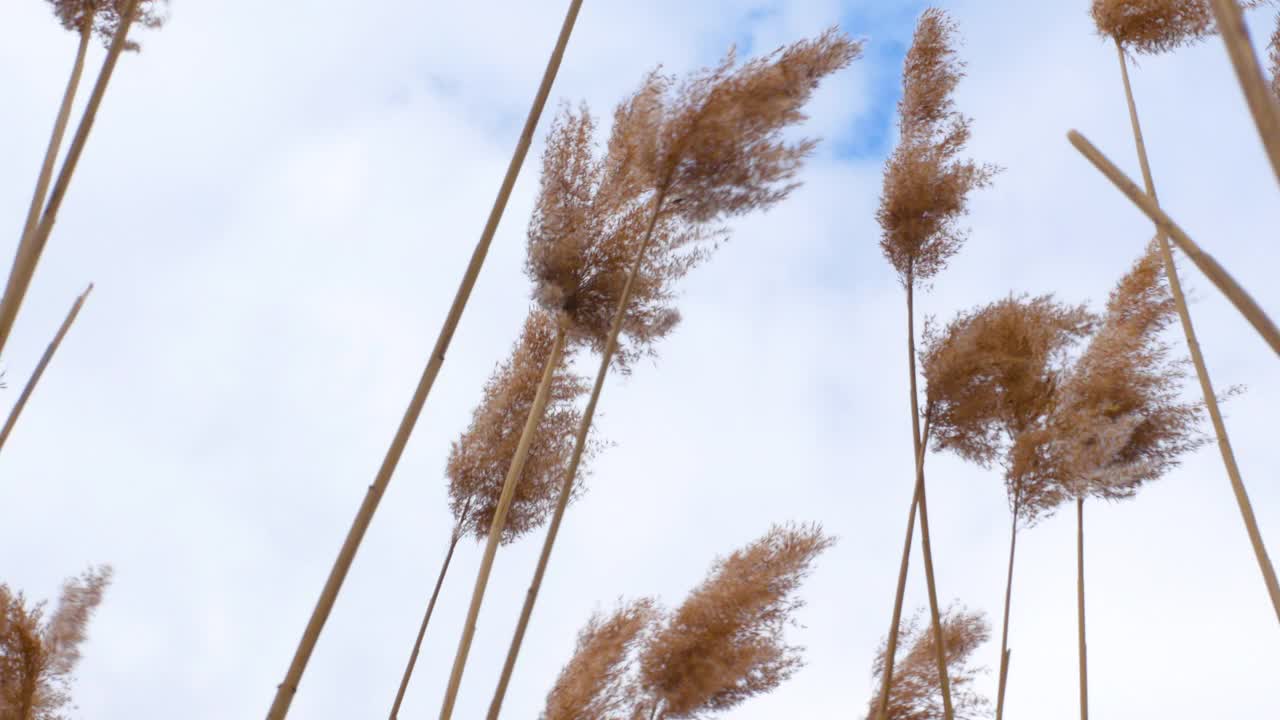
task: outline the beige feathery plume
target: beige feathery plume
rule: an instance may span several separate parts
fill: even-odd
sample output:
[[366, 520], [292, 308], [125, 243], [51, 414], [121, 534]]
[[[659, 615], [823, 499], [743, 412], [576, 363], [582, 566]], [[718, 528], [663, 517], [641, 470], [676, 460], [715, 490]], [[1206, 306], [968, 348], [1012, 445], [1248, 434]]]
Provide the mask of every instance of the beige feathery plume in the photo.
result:
[[57, 720], [63, 717], [60, 711], [70, 703], [73, 672], [81, 657], [80, 648], [86, 638], [86, 627], [93, 613], [101, 603], [112, 574], [110, 566], [101, 566], [65, 582], [57, 605], [52, 615], [45, 619], [43, 601], [28, 608], [22, 592], [13, 593], [7, 585], [0, 584], [0, 720]]
[[[966, 214], [968, 193], [988, 185], [998, 168], [958, 158], [970, 136], [970, 120], [956, 110], [951, 96], [964, 72], [955, 50], [957, 26], [945, 12], [931, 7], [921, 15], [903, 66], [903, 95], [898, 105], [900, 140], [884, 166], [882, 195], [876, 218], [882, 229], [881, 249], [898, 274], [906, 292], [908, 331], [908, 361], [915, 485], [901, 561], [888, 642], [889, 671], [883, 674], [880, 696], [886, 703], [890, 689], [916, 512], [920, 514], [922, 551], [934, 630], [941, 633], [929, 529], [923, 466], [928, 426], [921, 432], [917, 392], [914, 309], [915, 286], [935, 276], [962, 245], [966, 234], [958, 222]], [[952, 720], [945, 660], [945, 639], [940, 636], [937, 658], [947, 719]]]
[[[1196, 43], [1218, 32], [1210, 0], [1093, 0], [1090, 13], [1100, 34], [1117, 40], [1128, 49], [1141, 54], [1158, 54]], [[1270, 4], [1275, 0], [1244, 0], [1239, 4], [1247, 10]]]
[[[802, 41], [737, 67], [733, 51], [716, 67], [697, 72], [681, 83], [654, 70], [617, 109], [600, 180], [607, 206], [629, 208], [621, 227], [641, 229], [611, 317], [603, 348], [592, 342], [601, 353], [600, 368], [577, 433], [571, 462], [487, 718], [497, 718], [567, 504], [603, 384], [618, 348], [618, 336], [630, 321], [632, 296], [650, 286], [663, 289], [652, 296], [663, 299], [666, 287], [709, 252], [698, 242], [723, 236], [714, 223], [758, 209], [766, 209], [786, 196], [795, 185], [791, 181], [815, 141], [789, 142], [782, 137], [784, 129], [805, 119], [801, 110], [823, 78], [846, 66], [861, 55], [862, 45], [832, 28], [815, 39]], [[443, 718], [447, 718], [456, 689], [451, 685]], [[559, 289], [549, 295], [560, 299]]]
[[1276, 28], [1271, 37], [1268, 45], [1270, 66], [1271, 81], [1270, 86], [1274, 97], [1277, 102], [1280, 102], [1280, 14], [1278, 14], [1276, 20]]
[[803, 665], [800, 648], [785, 644], [784, 631], [803, 602], [794, 596], [817, 555], [834, 543], [818, 526], [775, 525], [764, 537], [716, 562], [707, 579], [666, 620], [649, 641], [639, 658], [639, 682], [647, 698], [638, 709], [653, 720], [703, 717], [730, 709], [751, 697], [771, 691]]
[[[93, 31], [105, 45], [109, 45], [119, 26], [121, 18], [127, 7], [128, 0], [47, 0], [53, 7], [54, 12], [65, 29], [82, 33], [86, 23], [90, 23]], [[138, 0], [132, 24], [151, 29], [160, 28], [167, 19], [168, 0]], [[126, 40], [123, 50], [136, 52], [141, 49], [136, 41]]]
[[540, 720], [627, 720], [635, 702], [632, 673], [634, 656], [660, 612], [652, 599], [645, 598], [622, 605], [608, 615], [596, 613], [579, 633], [574, 655], [562, 670], [549, 694]]
[[[920, 610], [904, 622], [899, 631], [900, 642], [909, 649], [895, 661], [894, 675], [896, 679], [890, 692], [886, 720], [941, 720], [944, 716], [940, 679], [935, 660], [936, 651], [933, 634], [920, 624]], [[990, 628], [984, 614], [953, 605], [944, 614], [942, 624], [947, 652], [947, 661], [956, 717], [966, 720], [985, 716], [991, 703], [971, 687], [982, 669], [971, 665], [971, 655], [990, 638]], [[878, 679], [883, 676], [887, 652], [887, 638], [876, 656], [872, 674]], [[878, 698], [872, 698], [868, 712], [868, 720], [874, 720], [878, 711]]]

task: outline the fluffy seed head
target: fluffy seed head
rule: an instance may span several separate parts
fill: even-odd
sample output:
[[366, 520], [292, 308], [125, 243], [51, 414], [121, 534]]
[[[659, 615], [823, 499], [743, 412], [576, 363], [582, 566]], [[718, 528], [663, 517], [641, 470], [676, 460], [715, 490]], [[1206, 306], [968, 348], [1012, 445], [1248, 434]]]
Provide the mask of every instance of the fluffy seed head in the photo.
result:
[[[84, 32], [87, 23], [91, 23], [90, 30], [101, 39], [104, 45], [110, 45], [123, 16], [128, 0], [47, 0], [52, 6], [55, 14], [65, 29], [76, 32]], [[155, 29], [161, 27], [167, 18], [166, 11], [170, 0], [139, 0], [132, 25]], [[133, 40], [126, 40], [124, 50], [138, 51], [141, 47]]]
[[[944, 716], [941, 685], [936, 661], [935, 638], [931, 623], [921, 623], [921, 610], [900, 624], [899, 643], [908, 650], [896, 654], [886, 720], [941, 720]], [[984, 669], [972, 666], [971, 655], [990, 638], [990, 628], [984, 614], [953, 605], [944, 612], [941, 619], [946, 651], [946, 660], [955, 718], [962, 720], [984, 717], [990, 702], [972, 688], [973, 681]], [[877, 688], [884, 671], [887, 643], [887, 637], [880, 648], [873, 665]], [[876, 720], [880, 698], [874, 697], [870, 704], [868, 720]]]
[[658, 720], [701, 717], [708, 713], [727, 710], [753, 696], [771, 691], [801, 667], [800, 648], [785, 645], [783, 631], [802, 602], [793, 596], [818, 554], [834, 543], [816, 526], [788, 526], [775, 526], [764, 537], [716, 562], [708, 578], [695, 590], [654, 635], [640, 656], [640, 683], [649, 699], [648, 707], [659, 704]]
[[561, 672], [547, 699], [547, 704], [540, 720], [628, 720], [635, 698], [629, 682], [633, 656], [645, 638], [645, 634], [658, 617], [659, 611], [653, 599], [646, 598], [622, 605], [610, 614], [595, 613], [579, 634], [574, 655]]
[[[1093, 0], [1091, 14], [1098, 32], [1105, 37], [1117, 39], [1128, 50], [1141, 54], [1159, 54], [1196, 43], [1217, 33], [1216, 23], [1210, 0]], [[1247, 10], [1271, 3], [1275, 0], [1243, 0], [1239, 3]]]
[[[445, 471], [449, 479], [450, 505], [460, 534], [470, 534], [479, 539], [487, 537], [496, 512], [505, 478], [513, 459], [524, 426], [527, 421], [556, 335], [556, 322], [544, 312], [534, 310], [528, 317], [510, 358], [499, 365], [485, 387], [482, 400], [474, 412], [470, 426], [452, 446]], [[574, 435], [581, 416], [575, 402], [588, 389], [584, 382], [570, 372], [565, 361], [555, 370], [546, 411], [533, 440], [502, 532], [502, 543], [509, 543], [542, 523], [554, 507], [574, 441]], [[593, 447], [588, 447], [586, 459], [595, 452]]]
[[1276, 28], [1272, 35], [1268, 46], [1269, 52], [1271, 79], [1271, 87], [1273, 95], [1278, 103], [1280, 100], [1280, 14], [1278, 14], [1276, 20]]
[[922, 14], [904, 64], [904, 91], [898, 107], [900, 119], [900, 142], [884, 165], [883, 190], [876, 218], [882, 229], [881, 248], [904, 284], [924, 281], [936, 275], [963, 244], [966, 233], [957, 223], [967, 212], [967, 197], [972, 190], [987, 186], [999, 168], [958, 159], [970, 136], [970, 121], [955, 110], [951, 95], [963, 73], [963, 65], [954, 51], [956, 24], [942, 11], [932, 7]]

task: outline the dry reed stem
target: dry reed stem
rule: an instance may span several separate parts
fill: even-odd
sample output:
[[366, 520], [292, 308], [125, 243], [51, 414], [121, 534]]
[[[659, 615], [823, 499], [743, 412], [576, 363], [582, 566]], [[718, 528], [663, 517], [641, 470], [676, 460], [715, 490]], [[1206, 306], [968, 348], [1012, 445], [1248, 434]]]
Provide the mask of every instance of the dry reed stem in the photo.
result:
[[31, 376], [9, 414], [3, 427], [0, 431], [0, 452], [5, 444], [33, 391], [63, 339], [78, 315], [94, 285], [90, 284], [83, 293], [78, 296], [53, 339], [47, 347]]
[[1209, 0], [1226, 47], [1278, 182], [1280, 182], [1280, 105], [1270, 91], [1250, 38], [1241, 7], [1235, 0]]
[[570, 0], [569, 8], [520, 137], [490, 213], [418, 385], [376, 476], [359, 508], [307, 624], [283, 682], [279, 685], [267, 716], [268, 720], [282, 720], [286, 715], [303, 673], [359, 546], [393, 474], [441, 367], [446, 353], [475, 283], [531, 143], [537, 124], [558, 70], [583, 0]]
[[[1157, 235], [1166, 276], [1174, 299], [1205, 404], [1211, 419], [1218, 445], [1230, 483], [1267, 586], [1278, 619], [1280, 619], [1280, 587], [1261, 537], [1220, 410], [1217, 396], [1213, 388], [1183, 293], [1167, 234], [1158, 228]], [[1121, 73], [1146, 192], [1154, 204], [1158, 202], [1125, 57], [1117, 42]]]
[[1176, 242], [1178, 246], [1207, 277], [1226, 295], [1228, 299], [1244, 316], [1276, 353], [1280, 355], [1280, 331], [1252, 298], [1227, 272], [1214, 258], [1205, 252], [1148, 196], [1091, 143], [1077, 131], [1073, 130], [1068, 133], [1069, 141], [1165, 233]]
[[[815, 143], [809, 139], [790, 145], [781, 138], [781, 128], [805, 119], [800, 110], [822, 78], [844, 67], [861, 55], [861, 46], [832, 28], [813, 40], [802, 41], [734, 69], [735, 57], [732, 49], [718, 66], [696, 73], [677, 86], [674, 79], [651, 72], [638, 90], [618, 107], [604, 167], [606, 183], [613, 182], [617, 197], [627, 197], [637, 188], [653, 194], [646, 225], [629, 268], [601, 350], [601, 363], [575, 439], [575, 446], [556, 507], [488, 715], [493, 720], [498, 716], [574, 483], [602, 387], [615, 353], [636, 285], [645, 270], [650, 244], [656, 244], [655, 253], [665, 256], [687, 243], [668, 238], [698, 237], [712, 221], [770, 206], [786, 197], [796, 183], [787, 184]], [[678, 277], [688, 268], [677, 259], [669, 276]], [[669, 262], [656, 262], [657, 268], [673, 267]]]
[[122, 15], [104, 61], [46, 205], [40, 221], [30, 233], [25, 233], [20, 242], [0, 304], [0, 354], [4, 348], [64, 198], [72, 176], [87, 142], [88, 136], [119, 57], [125, 46], [128, 32], [140, 0], [123, 0], [127, 3], [121, 10]]
[[1077, 498], [1077, 594], [1078, 628], [1079, 684], [1081, 720], [1088, 720], [1087, 656], [1085, 617], [1084, 549], [1083, 510], [1083, 496]]
[[996, 720], [1002, 720], [1004, 707], [1005, 694], [1007, 686], [1008, 664], [1011, 651], [1008, 646], [1008, 634], [1010, 622], [1010, 616], [1012, 585], [1018, 524], [1018, 512], [1015, 507], [1011, 524], [1010, 545], [1002, 623], [1001, 640], [1001, 662], [998, 679], [996, 707]]
[[531, 410], [520, 436], [520, 440], [503, 485], [502, 495], [494, 514], [485, 548], [477, 575], [475, 587], [441, 711], [441, 720], [446, 720], [451, 717], [475, 630], [478, 616], [496, 552], [503, 534], [508, 511], [514, 499], [517, 485], [548, 401], [556, 372], [560, 365], [566, 339], [565, 329], [562, 325], [558, 327], [554, 345], [547, 361], [543, 377]]
[[[930, 628], [920, 628], [918, 611], [911, 619], [901, 624], [900, 632], [907, 649], [896, 661], [898, 682], [894, 685], [884, 717], [888, 720], [938, 720], [943, 714], [941, 687], [935, 661], [935, 636]], [[957, 717], [967, 720], [985, 716], [990, 702], [972, 689], [973, 682], [984, 669], [970, 665], [971, 655], [990, 638], [990, 628], [983, 612], [970, 612], [954, 604], [945, 612], [942, 622], [948, 648], [947, 661], [954, 688]], [[876, 654], [872, 675], [882, 677], [886, 671], [887, 639]], [[868, 717], [874, 717], [879, 700], [873, 698]]]
[[35, 229], [44, 206], [56, 159], [64, 137], [75, 95], [79, 86], [83, 70], [89, 40], [91, 36], [92, 16], [86, 14], [79, 30], [80, 39], [72, 69], [41, 168], [20, 239], [28, 236]]

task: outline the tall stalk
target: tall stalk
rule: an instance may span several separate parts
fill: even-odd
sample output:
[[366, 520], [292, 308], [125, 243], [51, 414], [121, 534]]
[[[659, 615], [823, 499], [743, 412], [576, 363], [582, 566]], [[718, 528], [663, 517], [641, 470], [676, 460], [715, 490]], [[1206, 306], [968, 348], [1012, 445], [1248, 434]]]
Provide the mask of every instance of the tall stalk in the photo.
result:
[[494, 204], [419, 383], [375, 478], [358, 511], [307, 625], [284, 680], [279, 686], [267, 716], [268, 720], [282, 720], [286, 715], [303, 673], [359, 546], [393, 474], [441, 367], [446, 353], [470, 295], [531, 143], [534, 132], [558, 70], [583, 0], [571, 0], [560, 33]]
[[34, 371], [12, 409], [3, 427], [0, 431], [0, 450], [2, 450], [18, 419], [33, 391], [63, 339], [78, 315], [93, 286], [91, 283], [82, 294], [78, 296], [53, 339], [47, 347]]
[[416, 663], [429, 621], [432, 615], [436, 602], [453, 555], [462, 533], [463, 520], [460, 520], [451, 537], [448, 549], [426, 610], [390, 712], [390, 720], [397, 720], [399, 711]]
[[1218, 30], [1222, 37], [1276, 177], [1280, 182], [1280, 106], [1270, 92], [1245, 23], [1242, 8], [1235, 0], [1209, 0], [1215, 16]]
[[1077, 500], [1077, 593], [1080, 702], [1081, 720], [1088, 720], [1087, 658], [1085, 616], [1084, 550], [1083, 509], [1084, 496], [1079, 496]]
[[913, 446], [916, 461], [917, 489], [922, 549], [932, 623], [935, 635], [935, 652], [944, 707], [944, 720], [953, 720], [954, 716], [947, 670], [945, 639], [943, 631], [937, 597], [928, 520], [927, 500], [923, 467], [923, 447], [921, 442], [916, 371], [916, 358], [914, 334], [914, 279], [909, 271], [907, 278], [908, 340]]
[[1001, 638], [1001, 662], [998, 683], [996, 713], [996, 720], [1002, 720], [1007, 679], [1009, 654], [1008, 641], [1012, 583], [1020, 506], [1020, 484], [1015, 493], [1010, 539], [1010, 544]]
[[[1167, 234], [1157, 225], [1157, 237], [1166, 273], [1187, 343], [1230, 482], [1273, 605], [1273, 609], [1280, 621], [1280, 583], [1266, 551], [1250, 501], [1245, 489], [1218, 403], [1197, 338], [1178, 275]], [[1118, 39], [1116, 45], [1135, 143], [1147, 194], [1153, 202], [1158, 203], [1156, 191], [1131, 86], [1124, 50]]]
[[611, 322], [608, 336], [591, 394], [577, 430], [573, 452], [531, 583], [521, 613], [487, 716], [488, 720], [494, 720], [498, 717], [531, 616], [560, 526], [569, 501], [572, 496], [578, 468], [585, 448], [587, 438], [602, 388], [618, 344], [618, 340], [635, 279], [639, 272], [652, 239], [657, 221], [663, 208], [669, 183], [664, 183], [655, 199], [655, 206], [644, 236], [630, 268]]
[[25, 239], [35, 228], [43, 209], [55, 162], [63, 140], [74, 100], [82, 75], [89, 42], [92, 33], [93, 13], [86, 11], [80, 33], [80, 38], [75, 59], [54, 126], [24, 225], [21, 237]]
[[126, 44], [128, 32], [136, 13], [139, 0], [127, 0], [121, 12], [118, 26], [95, 84], [39, 222], [30, 232], [25, 232], [20, 242], [0, 304], [0, 353], [2, 353], [44, 247], [47, 241], [69, 186], [70, 181], [84, 148], [113, 71]]
[[886, 644], [886, 661], [883, 669], [878, 714], [879, 720], [887, 720], [889, 695], [892, 684], [893, 664], [898, 643], [902, 610], [905, 596], [905, 588], [913, 539], [913, 535], [923, 475], [922, 453], [929, 443], [930, 421], [931, 415], [926, 408], [922, 439], [917, 448], [917, 471], [909, 513], [898, 577], [891, 625]]
[[558, 327], [551, 353], [546, 362], [543, 376], [503, 485], [503, 490], [491, 526], [487, 542], [477, 575], [475, 587], [441, 711], [442, 720], [451, 717], [475, 630], [479, 612], [496, 552], [510, 507], [533, 440], [549, 399], [553, 379], [562, 359], [566, 338], [566, 328], [562, 322]]

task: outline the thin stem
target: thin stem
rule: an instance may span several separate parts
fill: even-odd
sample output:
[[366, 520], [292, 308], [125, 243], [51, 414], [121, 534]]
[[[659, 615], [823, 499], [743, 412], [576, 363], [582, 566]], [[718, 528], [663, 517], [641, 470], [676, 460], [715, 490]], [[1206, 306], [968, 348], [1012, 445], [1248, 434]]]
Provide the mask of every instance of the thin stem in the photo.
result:
[[488, 720], [494, 720], [498, 717], [549, 561], [573, 488], [599, 398], [614, 355], [618, 346], [618, 340], [635, 281], [641, 269], [669, 188], [669, 180], [655, 196], [654, 209], [647, 229], [630, 267], [614, 314], [591, 394], [577, 429], [574, 447], [532, 581], [530, 585], [499, 681], [487, 715]]
[[1217, 261], [1205, 252], [1148, 196], [1091, 143], [1077, 131], [1073, 130], [1068, 133], [1069, 141], [1164, 232], [1169, 236], [1199, 269], [1226, 295], [1228, 299], [1246, 318], [1276, 353], [1280, 355], [1280, 331], [1246, 291], [1237, 283]]
[[913, 438], [917, 472], [917, 488], [922, 549], [932, 623], [935, 639], [935, 653], [941, 688], [945, 720], [953, 720], [954, 715], [947, 669], [945, 640], [937, 596], [928, 520], [927, 499], [923, 466], [924, 460], [919, 428], [919, 413], [916, 380], [916, 365], [914, 335], [913, 278], [908, 273], [907, 300], [909, 335], [908, 341]]
[[453, 532], [439, 575], [432, 593], [399, 687], [390, 714], [390, 720], [397, 720], [398, 714], [418, 657], [423, 639], [452, 557], [461, 536], [460, 532]]
[[1087, 658], [1085, 618], [1084, 545], [1083, 514], [1083, 496], [1077, 498], [1077, 556], [1078, 564], [1077, 587], [1078, 624], [1079, 673], [1080, 691], [1080, 704], [1081, 720], [1088, 720]]
[[447, 720], [451, 717], [475, 631], [479, 612], [510, 507], [530, 449], [545, 411], [556, 371], [560, 366], [566, 339], [566, 330], [563, 323], [558, 326], [556, 337], [531, 409], [523, 429], [511, 464], [504, 480], [503, 488], [491, 525], [484, 553], [477, 576], [472, 598], [441, 711], [441, 720]]
[[47, 347], [34, 371], [12, 409], [3, 427], [0, 431], [0, 450], [2, 450], [17, 421], [37, 384], [68, 331], [78, 315], [93, 286], [91, 283], [82, 294], [78, 296], [50, 344]]
[[25, 233], [20, 242], [0, 304], [0, 353], [4, 348], [24, 298], [69, 186], [70, 181], [84, 148], [113, 71], [126, 42], [128, 31], [134, 18], [139, 0], [128, 0], [120, 15], [119, 24], [80, 121], [39, 222], [31, 232]]
[[887, 641], [885, 659], [881, 680], [880, 703], [877, 717], [881, 720], [887, 720], [889, 697], [891, 687], [907, 578], [921, 485], [923, 461], [922, 454], [928, 443], [930, 431], [930, 419], [931, 413], [926, 410], [922, 438], [917, 449], [917, 457], [922, 458], [917, 464], [917, 472], [909, 512], [896, 588], [894, 607]]
[[[1165, 268], [1205, 403], [1208, 410], [1229, 480], [1272, 601], [1278, 620], [1280, 620], [1280, 585], [1267, 554], [1234, 454], [1189, 312], [1168, 241], [1164, 232], [1157, 229], [1157, 235]], [[1154, 204], [1158, 201], [1123, 51], [1117, 42], [1117, 47], [1132, 127], [1147, 194]]]
[[73, 66], [41, 168], [22, 232], [22, 238], [26, 238], [35, 228], [41, 215], [55, 163], [65, 132], [74, 100], [82, 75], [92, 28], [93, 12], [85, 12], [77, 52]]
[[996, 720], [1002, 720], [1006, 688], [1007, 684], [1008, 660], [1010, 653], [1008, 646], [1008, 635], [1010, 616], [1012, 581], [1013, 576], [1020, 503], [1021, 486], [1019, 482], [1016, 489], [1011, 529], [1006, 588], [1004, 603], [1001, 644], [1001, 663], [997, 696], [996, 715]]
[[560, 33], [499, 191], [423, 374], [375, 478], [365, 495], [302, 636], [284, 680], [279, 686], [267, 716], [268, 720], [284, 720], [303, 673], [330, 613], [364, 535], [387, 488], [442, 365], [450, 343], [455, 332], [532, 141], [532, 138], [558, 69], [583, 0], [571, 0]]
[[1242, 8], [1233, 0], [1211, 0], [1211, 5], [1215, 15], [1219, 32], [1223, 39], [1276, 177], [1280, 182], [1280, 108], [1271, 94], [1245, 23]]

